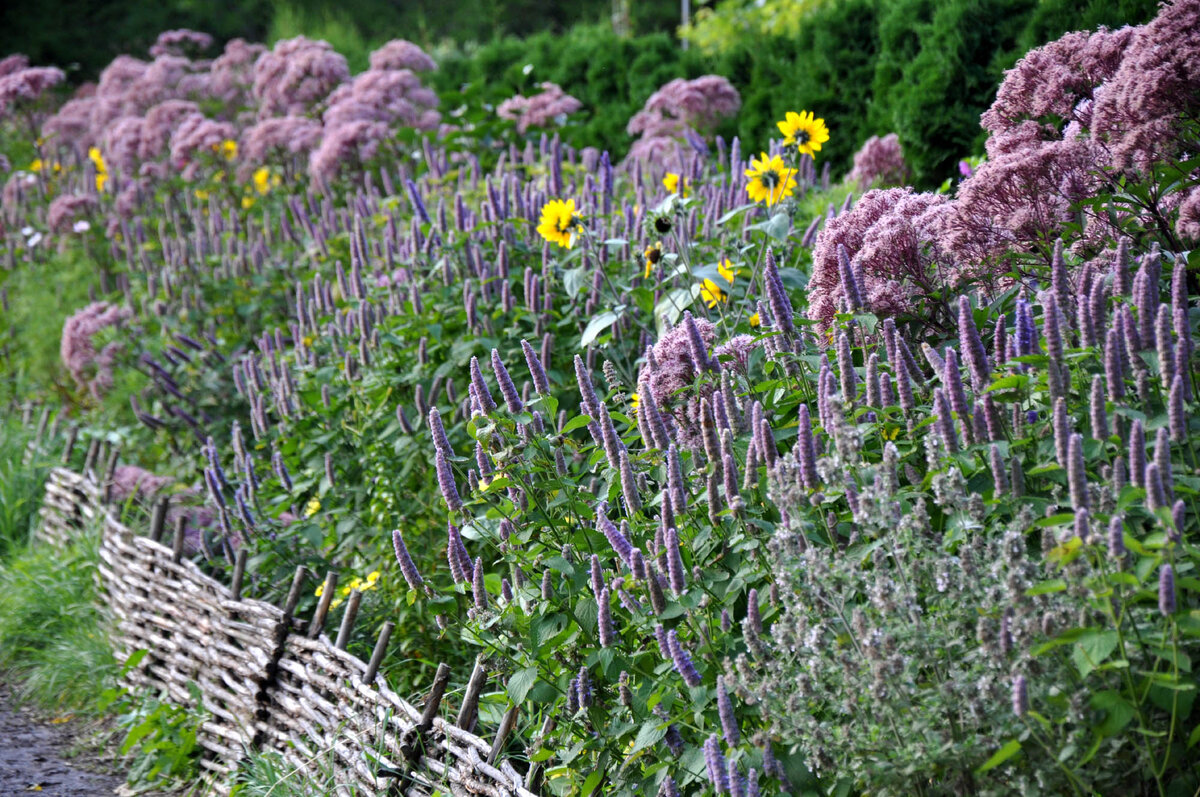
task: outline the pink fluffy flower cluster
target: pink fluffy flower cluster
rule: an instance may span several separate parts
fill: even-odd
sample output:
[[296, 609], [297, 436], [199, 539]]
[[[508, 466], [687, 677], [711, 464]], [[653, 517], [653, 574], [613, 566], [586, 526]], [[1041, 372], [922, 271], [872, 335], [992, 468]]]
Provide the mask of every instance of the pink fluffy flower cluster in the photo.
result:
[[907, 183], [910, 172], [903, 156], [898, 136], [895, 132], [883, 137], [871, 136], [854, 156], [852, 170], [848, 176], [851, 181], [865, 188], [877, 183], [900, 185]]
[[628, 157], [630, 161], [641, 162], [661, 161], [664, 155], [677, 150], [680, 141], [689, 135], [708, 133], [724, 118], [734, 115], [741, 107], [740, 93], [726, 78], [716, 75], [706, 75], [692, 80], [675, 79], [662, 86], [648, 98], [642, 109], [630, 119], [626, 129], [629, 134], [640, 136], [631, 149]]
[[67, 319], [62, 332], [60, 352], [62, 362], [80, 388], [85, 389], [98, 401], [113, 385], [113, 367], [122, 345], [117, 341], [110, 342], [97, 353], [93, 339], [95, 335], [108, 328], [118, 326], [132, 316], [130, 309], [105, 302], [94, 302], [83, 308]]
[[518, 130], [522, 134], [526, 133], [530, 127], [541, 128], [563, 124], [567, 116], [579, 110], [583, 106], [579, 100], [568, 94], [558, 85], [550, 82], [540, 84], [541, 92], [531, 97], [525, 97], [519, 94], [504, 101], [497, 108], [497, 115], [504, 119], [516, 121]]

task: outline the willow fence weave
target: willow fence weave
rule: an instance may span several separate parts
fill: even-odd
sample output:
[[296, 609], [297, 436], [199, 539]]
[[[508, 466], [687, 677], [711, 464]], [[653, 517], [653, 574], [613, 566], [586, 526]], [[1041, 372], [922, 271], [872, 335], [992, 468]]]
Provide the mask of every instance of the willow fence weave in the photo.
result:
[[[533, 772], [522, 775], [512, 761], [499, 757], [515, 721], [516, 707], [510, 709], [491, 744], [469, 731], [475, 707], [461, 713], [458, 726], [437, 715], [450, 670], [442, 664], [421, 710], [391, 690], [377, 670], [393, 626], [386, 623], [370, 663], [363, 662], [320, 633], [322, 619], [307, 624], [292, 616], [302, 582], [299, 570], [284, 608], [240, 596], [243, 556], [231, 587], [205, 574], [182, 554], [182, 525], [171, 547], [158, 541], [163, 520], [157, 507], [149, 536], [140, 535], [121, 523], [106, 503], [106, 477], [114, 468], [117, 454], [92, 443], [82, 473], [58, 466], [48, 473], [37, 538], [41, 544], [63, 548], [91, 524], [100, 524], [98, 581], [113, 617], [112, 642], [118, 656], [131, 662], [121, 676], [122, 686], [164, 694], [171, 702], [207, 712], [198, 736], [206, 778], [216, 793], [228, 793], [240, 762], [253, 750], [276, 750], [290, 769], [315, 777], [332, 775], [339, 795], [488, 795], [492, 797], [532, 797]], [[478, 700], [482, 668], [477, 666], [467, 699]], [[62, 461], [70, 462], [71, 439]]]

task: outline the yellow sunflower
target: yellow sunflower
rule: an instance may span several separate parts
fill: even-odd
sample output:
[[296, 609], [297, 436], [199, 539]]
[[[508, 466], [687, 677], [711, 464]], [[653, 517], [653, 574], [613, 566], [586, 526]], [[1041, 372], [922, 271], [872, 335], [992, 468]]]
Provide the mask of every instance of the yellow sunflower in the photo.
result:
[[254, 189], [261, 195], [268, 193], [271, 187], [271, 174], [269, 168], [264, 166], [254, 171], [252, 177]]
[[580, 225], [580, 217], [575, 211], [575, 204], [573, 199], [564, 200], [551, 200], [543, 207], [537, 232], [547, 241], [569, 249], [573, 246], [575, 239], [575, 231]]
[[108, 178], [107, 167], [101, 152], [98, 148], [93, 146], [88, 151], [88, 156], [95, 168], [95, 183], [97, 191], [103, 191]]
[[655, 242], [654, 244], [647, 247], [643, 254], [643, 258], [645, 265], [644, 278], [648, 280], [654, 267], [662, 260], [663, 254], [662, 246], [661, 242]]
[[751, 158], [751, 168], [745, 171], [746, 177], [750, 178], [747, 188], [750, 199], [755, 202], [765, 201], [769, 207], [777, 203], [783, 198], [792, 196], [796, 186], [795, 175], [798, 170], [786, 168], [781, 157], [777, 155], [770, 159], [766, 153], [762, 153], [759, 159]]
[[[701, 297], [709, 308], [713, 308], [720, 302], [728, 302], [728, 295], [717, 282], [706, 278], [702, 284], [700, 293]], [[735, 272], [730, 261], [726, 259], [718, 263], [718, 273], [726, 282], [732, 285], [735, 276]]]
[[685, 198], [689, 196], [690, 190], [686, 179], [679, 174], [675, 173], [667, 173], [663, 180], [663, 184], [669, 193], [676, 194]]
[[785, 120], [777, 123], [778, 128], [784, 136], [784, 144], [796, 147], [798, 153], [813, 156], [821, 149], [821, 145], [829, 140], [829, 132], [823, 119], [814, 117], [813, 112], [801, 111], [800, 113], [792, 112], [786, 112]]

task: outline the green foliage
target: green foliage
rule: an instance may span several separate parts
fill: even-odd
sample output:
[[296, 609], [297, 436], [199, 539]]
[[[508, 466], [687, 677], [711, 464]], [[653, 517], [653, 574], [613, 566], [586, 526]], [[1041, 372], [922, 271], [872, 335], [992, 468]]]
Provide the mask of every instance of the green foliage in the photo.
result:
[[22, 548], [30, 538], [38, 518], [45, 474], [49, 464], [37, 458], [29, 465], [22, 464], [25, 448], [34, 435], [34, 430], [25, 429], [20, 422], [20, 414], [13, 412], [0, 422], [0, 562], [4, 562], [13, 550]]
[[[207, 715], [201, 710], [183, 708], [158, 700], [152, 695], [132, 693], [124, 688], [110, 688], [101, 693], [98, 703], [99, 710], [116, 716], [117, 726], [123, 734], [118, 751], [126, 760], [128, 784], [139, 789], [161, 788], [194, 781], [199, 772], [197, 734]], [[187, 686], [194, 703], [199, 704], [200, 692], [196, 685], [189, 682]], [[136, 651], [126, 664], [126, 668], [134, 666], [147, 651]]]
[[0, 670], [7, 673], [18, 695], [48, 709], [59, 711], [64, 709], [96, 713], [96, 696], [113, 681], [117, 669], [103, 629], [103, 618], [95, 592], [96, 547], [97, 536], [94, 530], [87, 530], [64, 553], [40, 546], [16, 551], [0, 567]]

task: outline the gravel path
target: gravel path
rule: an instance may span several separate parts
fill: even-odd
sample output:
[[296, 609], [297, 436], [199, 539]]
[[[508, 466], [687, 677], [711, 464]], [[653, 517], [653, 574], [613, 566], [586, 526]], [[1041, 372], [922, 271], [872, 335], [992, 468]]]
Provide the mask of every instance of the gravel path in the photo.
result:
[[47, 724], [25, 710], [14, 708], [9, 695], [0, 690], [0, 797], [27, 797], [33, 793], [56, 797], [100, 797], [113, 794], [123, 781], [119, 777], [98, 774], [81, 769], [76, 763], [63, 757], [70, 741], [66, 726]]

